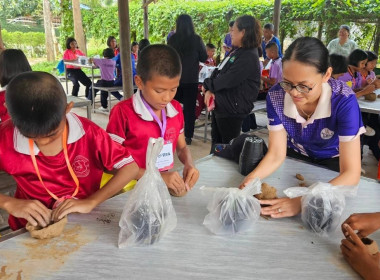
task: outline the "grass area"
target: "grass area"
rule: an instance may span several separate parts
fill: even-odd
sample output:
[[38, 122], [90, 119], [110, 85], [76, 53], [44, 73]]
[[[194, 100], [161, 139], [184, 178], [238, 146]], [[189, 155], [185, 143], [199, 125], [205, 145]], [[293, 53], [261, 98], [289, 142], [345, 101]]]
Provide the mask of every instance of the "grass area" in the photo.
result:
[[15, 31], [24, 32], [44, 32], [44, 28], [43, 25], [31, 26], [32, 25], [18, 24], [9, 24], [5, 18], [1, 18], [0, 17], [1, 27], [9, 32], [17, 32]]

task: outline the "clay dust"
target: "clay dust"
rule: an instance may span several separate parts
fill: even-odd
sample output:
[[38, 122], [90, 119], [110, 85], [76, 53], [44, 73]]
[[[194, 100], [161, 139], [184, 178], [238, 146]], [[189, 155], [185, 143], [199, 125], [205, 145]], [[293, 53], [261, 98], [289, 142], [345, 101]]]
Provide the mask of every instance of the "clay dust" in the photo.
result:
[[34, 279], [40, 279], [48, 274], [52, 274], [57, 271], [69, 260], [70, 256], [79, 250], [80, 248], [96, 239], [96, 235], [91, 233], [89, 230], [84, 228], [80, 225], [67, 225], [61, 236], [54, 238], [41, 240], [30, 238], [20, 240], [19, 244], [17, 248], [0, 250], [0, 263], [1, 267], [0, 274], [0, 279], [15, 279], [19, 280]]

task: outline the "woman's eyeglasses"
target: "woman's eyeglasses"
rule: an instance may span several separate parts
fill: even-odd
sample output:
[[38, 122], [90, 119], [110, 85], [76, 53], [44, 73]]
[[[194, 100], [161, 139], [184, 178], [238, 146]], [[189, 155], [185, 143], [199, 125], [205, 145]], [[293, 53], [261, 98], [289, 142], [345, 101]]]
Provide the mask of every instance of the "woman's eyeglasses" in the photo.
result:
[[296, 89], [298, 92], [306, 94], [310, 92], [313, 88], [315, 85], [312, 87], [311, 88], [307, 86], [302, 84], [296, 85], [292, 85], [291, 83], [284, 81], [283, 81], [279, 83], [282, 88], [286, 91], [289, 92], [293, 89]]

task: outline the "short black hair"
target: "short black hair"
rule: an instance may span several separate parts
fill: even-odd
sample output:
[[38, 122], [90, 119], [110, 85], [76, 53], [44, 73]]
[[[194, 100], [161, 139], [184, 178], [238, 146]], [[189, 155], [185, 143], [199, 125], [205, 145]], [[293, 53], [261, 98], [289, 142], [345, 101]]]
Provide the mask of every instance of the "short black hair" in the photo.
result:
[[17, 127], [21, 134], [27, 137], [43, 137], [56, 130], [63, 119], [65, 115], [67, 104], [67, 100], [65, 92], [60, 82], [51, 74], [44, 72], [27, 72], [18, 75], [8, 84], [6, 92], [6, 105], [14, 125]]
[[182, 69], [180, 57], [174, 48], [168, 45], [160, 44], [153, 44], [144, 48], [139, 59], [137, 66], [137, 75], [141, 78], [144, 83], [152, 78], [153, 75], [156, 74], [170, 78], [174, 78], [181, 75]]
[[293, 60], [315, 67], [318, 73], [325, 74], [329, 66], [329, 53], [326, 47], [319, 39], [312, 37], [301, 37], [293, 41], [287, 49], [282, 59], [283, 63], [289, 60]]
[[109, 48], [107, 48], [103, 50], [103, 57], [106, 58], [113, 58], [115, 56], [114, 53], [113, 49]]
[[210, 49], [216, 49], [216, 46], [214, 44], [210, 43], [206, 44], [206, 47]]
[[31, 67], [23, 51], [16, 49], [6, 49], [0, 53], [0, 85], [3, 87], [7, 85], [11, 80], [13, 78], [20, 73], [32, 71]]
[[347, 58], [344, 56], [336, 54], [331, 54], [329, 58], [330, 58], [330, 64], [332, 68], [332, 74], [339, 74], [346, 73], [348, 70], [348, 65]]
[[266, 51], [267, 49], [276, 48], [277, 52], [278, 50], [278, 46], [275, 42], [272, 42], [268, 43], [265, 47]]
[[271, 23], [267, 23], [264, 25], [264, 29], [265, 29], [269, 30], [274, 31], [274, 25]]
[[139, 53], [146, 47], [150, 45], [150, 41], [148, 39], [144, 38], [145, 39], [141, 39], [138, 44], [139, 46]]
[[237, 27], [239, 31], [245, 30], [245, 32], [242, 39], [242, 48], [256, 48], [261, 45], [261, 27], [259, 21], [258, 21], [252, 16], [248, 15], [244, 15], [242, 16], [237, 18], [235, 22]]
[[76, 41], [75, 38], [71, 37], [68, 37], [66, 40], [66, 49], [71, 49], [70, 44], [72, 43], [70, 42]]
[[360, 49], [356, 49], [352, 51], [348, 57], [348, 61], [349, 65], [352, 65], [358, 67], [359, 62], [367, 59], [368, 57], [367, 53], [364, 51]]
[[347, 33], [350, 33], [350, 27], [347, 25], [342, 25], [341, 24], [340, 29], [344, 29], [349, 32]]
[[376, 60], [378, 59], [378, 55], [375, 53], [371, 51], [366, 51], [368, 58], [368, 62], [371, 61]]
[[115, 39], [115, 40], [117, 39], [113, 36], [109, 36], [107, 40], [107, 46], [110, 47], [111, 41]]
[[229, 23], [229, 27], [232, 27], [234, 25], [235, 21], [230, 21]]

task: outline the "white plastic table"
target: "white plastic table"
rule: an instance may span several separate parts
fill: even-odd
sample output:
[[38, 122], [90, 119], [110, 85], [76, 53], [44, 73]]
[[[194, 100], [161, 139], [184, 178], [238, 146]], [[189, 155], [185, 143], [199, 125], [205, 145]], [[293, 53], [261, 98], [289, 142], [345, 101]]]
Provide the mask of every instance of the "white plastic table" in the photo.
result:
[[[178, 220], [177, 228], [157, 244], [150, 247], [128, 247], [120, 250], [117, 246], [119, 229], [118, 222], [128, 193], [117, 196], [105, 202], [96, 208], [89, 214], [74, 214], [69, 216], [69, 222], [62, 236], [48, 241], [40, 241], [30, 238], [28, 233], [18, 235], [0, 243], [0, 279], [3, 272], [15, 279], [19, 273], [23, 279], [359, 279], [358, 275], [348, 266], [341, 255], [339, 245], [343, 236], [338, 229], [330, 239], [324, 239], [305, 229], [299, 217], [280, 219], [268, 219], [260, 218], [251, 231], [233, 236], [216, 236], [209, 232], [202, 224], [207, 211], [206, 206], [212, 196], [212, 192], [199, 190], [200, 186], [231, 187], [237, 186], [242, 178], [235, 163], [219, 158], [209, 156], [197, 162], [201, 176], [193, 190], [183, 198], [172, 198]], [[337, 173], [287, 158], [285, 162], [277, 171], [264, 181], [277, 187], [279, 196], [283, 196], [282, 189], [299, 184], [294, 174], [302, 173], [308, 184], [318, 180], [327, 181]], [[379, 211], [380, 187], [375, 181], [362, 178], [357, 197], [348, 199], [342, 219], [347, 218], [350, 213]], [[380, 233], [371, 236], [375, 240], [380, 241]]]
[[[378, 98], [374, 101], [369, 101], [364, 99], [364, 97], [361, 97], [357, 99], [359, 104], [360, 110], [363, 112], [376, 114], [380, 114], [380, 98]], [[379, 95], [380, 93], [380, 89], [377, 89], [374, 93], [377, 95]]]

